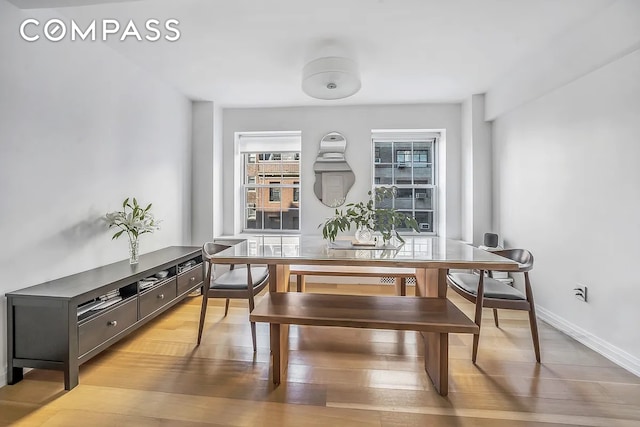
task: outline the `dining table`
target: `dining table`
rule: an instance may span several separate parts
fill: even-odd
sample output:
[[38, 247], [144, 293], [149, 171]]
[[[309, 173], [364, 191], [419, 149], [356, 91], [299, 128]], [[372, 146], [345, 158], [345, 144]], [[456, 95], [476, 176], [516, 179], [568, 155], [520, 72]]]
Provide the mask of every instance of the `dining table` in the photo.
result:
[[[516, 262], [458, 240], [434, 236], [405, 236], [403, 242], [399, 241], [371, 246], [359, 246], [349, 238], [332, 242], [317, 236], [285, 235], [264, 235], [239, 236], [215, 239], [214, 242], [229, 247], [214, 254], [211, 260], [212, 264], [267, 264], [269, 272], [269, 293], [289, 292], [289, 265], [324, 265], [414, 268], [416, 280], [416, 297], [429, 298], [446, 298], [447, 292], [446, 277], [450, 269], [516, 271], [519, 266]], [[421, 334], [430, 351], [425, 357], [425, 370], [438, 390], [447, 387], [446, 379], [440, 379], [442, 363], [447, 363], [448, 353], [448, 342], [442, 342], [438, 334], [426, 332]], [[286, 376], [288, 345], [288, 327], [277, 327], [271, 325], [271, 352], [285, 358], [285, 363], [278, 363], [278, 372], [273, 373], [275, 383]], [[274, 350], [275, 342], [280, 348]]]

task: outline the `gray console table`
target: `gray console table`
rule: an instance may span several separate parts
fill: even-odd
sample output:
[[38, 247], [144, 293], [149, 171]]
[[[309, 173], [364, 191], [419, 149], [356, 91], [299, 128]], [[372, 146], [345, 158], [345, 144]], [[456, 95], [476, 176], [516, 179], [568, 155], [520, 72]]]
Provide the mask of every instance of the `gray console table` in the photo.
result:
[[[78, 384], [79, 366], [183, 299], [191, 292], [203, 286], [204, 268], [200, 247], [168, 247], [139, 257], [139, 264], [130, 265], [128, 260], [111, 264], [23, 289], [7, 293], [8, 333], [8, 383], [14, 384], [22, 380], [24, 367], [60, 370], [64, 371], [65, 389], [70, 390]], [[106, 294], [119, 295], [122, 299], [107, 307], [83, 312], [88, 303], [96, 303]], [[166, 270], [167, 276], [142, 289], [138, 281], [152, 276]]]

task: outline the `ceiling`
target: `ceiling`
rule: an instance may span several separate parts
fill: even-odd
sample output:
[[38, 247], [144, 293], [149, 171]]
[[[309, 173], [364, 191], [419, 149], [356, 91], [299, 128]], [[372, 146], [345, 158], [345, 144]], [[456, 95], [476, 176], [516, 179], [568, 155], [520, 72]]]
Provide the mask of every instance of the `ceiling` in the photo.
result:
[[[612, 3], [612, 0], [272, 0], [147, 0], [127, 2], [110, 0], [114, 3], [62, 8], [56, 11], [79, 22], [112, 18], [144, 24], [148, 18], [178, 19], [181, 36], [177, 42], [108, 41], [108, 45], [135, 63], [171, 84], [191, 99], [212, 100], [222, 106], [280, 106], [444, 102], [458, 102], [473, 94], [485, 92], [504, 75], [513, 71], [525, 57], [553, 44], [553, 40]], [[353, 54], [360, 67], [362, 88], [356, 95], [342, 100], [328, 101], [312, 99], [301, 91], [302, 68], [320, 43], [338, 43]], [[84, 0], [56, 0], [64, 5]]]

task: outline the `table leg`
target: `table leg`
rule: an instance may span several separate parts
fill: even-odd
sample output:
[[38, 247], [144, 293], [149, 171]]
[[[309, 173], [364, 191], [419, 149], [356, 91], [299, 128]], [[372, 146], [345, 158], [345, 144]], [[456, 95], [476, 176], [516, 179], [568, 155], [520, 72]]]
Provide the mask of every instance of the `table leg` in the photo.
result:
[[287, 292], [289, 289], [290, 271], [288, 265], [269, 265], [269, 292]]
[[448, 395], [448, 333], [421, 332], [424, 339], [425, 349], [425, 371], [432, 381], [438, 393], [443, 396]]
[[[421, 334], [424, 340], [425, 350], [425, 370], [432, 381], [437, 391], [445, 397], [448, 393], [448, 333], [430, 333], [422, 332]], [[445, 298], [447, 289], [446, 278], [448, 269], [416, 269], [416, 296], [428, 297]]]
[[435, 269], [433, 268], [427, 269], [420, 268], [416, 270], [416, 296], [446, 298], [447, 285], [446, 280], [448, 269]]
[[[270, 343], [272, 359], [272, 371], [273, 383], [276, 385], [280, 384], [283, 379], [286, 379], [286, 374], [288, 363], [288, 347], [289, 325], [270, 324]], [[288, 265], [269, 265], [270, 280], [269, 287], [269, 292], [287, 292], [289, 289], [290, 274]]]

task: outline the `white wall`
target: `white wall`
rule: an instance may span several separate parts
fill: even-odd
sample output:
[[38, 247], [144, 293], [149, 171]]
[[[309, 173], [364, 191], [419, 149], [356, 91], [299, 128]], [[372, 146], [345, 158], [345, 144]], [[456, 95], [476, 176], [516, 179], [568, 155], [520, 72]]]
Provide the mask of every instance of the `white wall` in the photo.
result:
[[476, 94], [471, 97], [472, 143], [472, 157], [473, 167], [472, 174], [473, 196], [473, 245], [478, 246], [484, 243], [484, 234], [492, 231], [492, 173], [491, 150], [491, 123], [486, 121], [484, 108], [485, 96]]
[[461, 156], [460, 160], [461, 164], [461, 239], [466, 242], [473, 242], [473, 157], [472, 108], [471, 97], [465, 99], [461, 106]]
[[224, 149], [223, 130], [223, 108], [214, 104], [214, 156], [213, 162], [214, 190], [213, 198], [214, 202], [213, 227], [213, 236], [219, 236], [223, 234], [223, 225], [224, 205], [223, 201], [224, 181], [224, 170], [223, 165], [224, 160], [223, 153]]
[[237, 233], [239, 224], [234, 224], [234, 208], [239, 202], [240, 192], [235, 189], [230, 177], [234, 175], [234, 133], [245, 131], [302, 131], [301, 175], [301, 234], [319, 234], [317, 226], [333, 213], [332, 209], [322, 204], [315, 196], [313, 189], [314, 179], [313, 166], [322, 136], [331, 131], [341, 132], [347, 140], [346, 158], [356, 176], [355, 184], [347, 196], [347, 203], [365, 200], [372, 184], [372, 166], [371, 129], [446, 129], [446, 182], [447, 186], [446, 205], [446, 237], [459, 239], [461, 235], [460, 212], [460, 126], [461, 104], [419, 104], [412, 105], [277, 108], [224, 109], [224, 225], [223, 232], [228, 235]]
[[214, 176], [213, 171], [214, 149], [214, 103], [209, 101], [192, 101], [192, 142], [193, 146], [192, 159], [192, 222], [191, 243], [200, 246], [205, 242], [210, 241], [214, 234], [213, 228], [214, 224]]
[[[99, 219], [108, 211], [116, 210], [126, 196], [135, 195], [143, 202], [154, 202], [153, 211], [162, 222], [160, 232], [141, 236], [141, 254], [166, 246], [187, 243], [190, 237], [190, 101], [100, 43], [70, 42], [51, 43], [45, 40], [29, 44], [18, 37], [18, 26], [27, 16], [47, 20], [42, 11], [21, 11], [4, 1], [0, 0], [0, 158], [0, 235], [3, 243], [0, 247], [0, 294], [127, 258], [127, 239], [111, 241], [111, 233]], [[6, 300], [3, 296], [0, 311], [0, 386], [6, 382]]]
[[[534, 253], [536, 263], [532, 275], [534, 292], [542, 317], [640, 375], [640, 342], [638, 338], [640, 289], [640, 276], [636, 270], [640, 257], [640, 168], [638, 164], [640, 157], [640, 50], [635, 51], [499, 118], [494, 122], [494, 164], [495, 220], [507, 246], [528, 248]], [[580, 302], [573, 295], [572, 289], [578, 282], [588, 286], [589, 303]]]
[[535, 99], [541, 95], [571, 82], [636, 50], [640, 41], [640, 2], [636, 0], [615, 0], [610, 3], [608, 7], [567, 29], [553, 40], [551, 44], [541, 47], [535, 52], [527, 55], [501, 78], [496, 80], [486, 95], [486, 120], [492, 120], [509, 111]]
[[492, 217], [492, 179], [491, 144], [491, 123], [485, 120], [485, 95], [476, 93], [462, 103], [462, 122], [461, 175], [462, 188], [461, 193], [461, 205], [462, 239], [476, 246], [482, 245], [484, 241], [484, 233], [493, 232]]
[[192, 129], [193, 154], [192, 159], [192, 227], [191, 244], [199, 246], [217, 236], [222, 235], [223, 207], [222, 199], [224, 178], [223, 173], [222, 108], [210, 101], [192, 101], [193, 112]]

